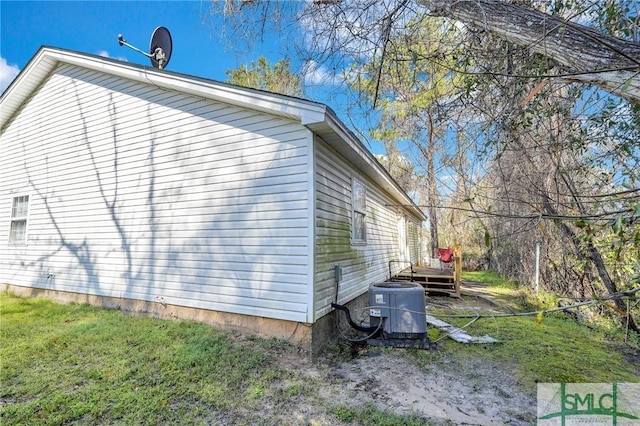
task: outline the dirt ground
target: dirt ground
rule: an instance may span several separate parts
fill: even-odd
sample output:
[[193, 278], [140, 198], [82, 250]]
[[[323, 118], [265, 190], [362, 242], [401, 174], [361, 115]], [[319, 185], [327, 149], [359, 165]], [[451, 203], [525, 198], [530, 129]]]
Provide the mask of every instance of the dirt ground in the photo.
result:
[[[535, 424], [536, 406], [535, 396], [523, 394], [507, 370], [477, 360], [463, 363], [446, 357], [442, 352], [433, 354], [437, 359], [433, 366], [421, 367], [403, 354], [404, 349], [385, 349], [369, 347], [361, 350], [352, 358], [309, 360], [294, 354], [284, 354], [280, 360], [282, 366], [294, 372], [295, 381], [307, 389], [281, 400], [273, 399], [262, 401], [260, 420], [247, 413], [241, 415], [248, 424], [265, 423], [269, 424], [314, 425], [359, 424], [349, 421], [343, 422], [331, 411], [332, 407], [360, 408], [374, 406], [383, 411], [399, 415], [415, 415], [429, 424], [444, 425], [521, 425]], [[496, 309], [490, 298], [474, 293], [472, 288], [462, 299], [434, 298], [431, 303], [470, 307], [489, 310]]]
[[[464, 371], [451, 372], [436, 368], [426, 372], [391, 350], [361, 355], [351, 361], [332, 366], [314, 367], [308, 373], [322, 378], [315, 398], [315, 407], [339, 404], [349, 407], [361, 407], [372, 404], [381, 410], [401, 415], [416, 415], [432, 424], [481, 425], [501, 425], [505, 424], [520, 425], [531, 424], [535, 418], [535, 399], [520, 392], [510, 378], [507, 371], [501, 371], [493, 366], [484, 364], [467, 365]], [[321, 413], [305, 413], [310, 407], [298, 408], [297, 424], [335, 424], [335, 418], [328, 418]]]

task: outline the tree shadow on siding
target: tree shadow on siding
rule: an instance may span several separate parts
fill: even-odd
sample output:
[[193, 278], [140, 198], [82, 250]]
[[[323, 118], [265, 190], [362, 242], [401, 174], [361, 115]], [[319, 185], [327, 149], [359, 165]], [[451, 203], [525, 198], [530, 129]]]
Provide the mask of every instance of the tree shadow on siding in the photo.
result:
[[[47, 215], [53, 226], [59, 239], [58, 246], [52, 251], [38, 257], [35, 261], [25, 264], [26, 267], [36, 266], [39, 272], [38, 277], [33, 284], [33, 287], [51, 289], [55, 283], [55, 274], [57, 268], [48, 265], [48, 260], [53, 258], [64, 249], [68, 250], [78, 261], [86, 273], [87, 281], [93, 285], [99, 287], [99, 275], [95, 268], [95, 255], [92, 254], [90, 246], [86, 238], [79, 243], [70, 240], [66, 238], [60, 224], [57, 220], [53, 212], [49, 196], [54, 197], [56, 192], [49, 194], [48, 188], [43, 192], [33, 180], [24, 154], [24, 166], [29, 187], [36, 193], [39, 199], [43, 202]], [[45, 162], [48, 171], [48, 156], [45, 156]], [[27, 151], [23, 141], [23, 153]]]
[[[76, 108], [68, 113], [78, 127], [77, 133], [69, 132], [69, 143], [79, 143], [77, 162], [88, 167], [84, 175], [77, 174], [73, 183], [84, 178], [96, 183], [90, 207], [96, 208], [96, 218], [84, 217], [86, 224], [101, 218], [114, 235], [106, 250], [98, 232], [70, 233], [69, 223], [57, 214], [60, 207], [75, 208], [79, 202], [70, 199], [61, 179], [50, 193], [48, 185], [30, 180], [30, 184], [44, 204], [47, 216], [55, 231], [55, 242], [47, 254], [38, 259], [43, 270], [50, 259], [60, 262], [55, 266], [71, 268], [80, 266], [85, 272], [72, 283], [55, 282], [58, 291], [73, 287], [78, 293], [84, 284], [87, 293], [164, 303], [185, 304], [210, 309], [218, 303], [239, 304], [265, 297], [265, 291], [283, 292], [279, 300], [293, 303], [285, 293], [299, 291], [298, 284], [306, 287], [308, 279], [298, 283], [290, 276], [280, 281], [278, 275], [289, 275], [287, 255], [291, 254], [291, 247], [277, 251], [283, 253], [281, 265], [261, 263], [258, 256], [269, 255], [269, 239], [278, 233], [278, 229], [252, 234], [263, 236], [259, 249], [243, 245], [246, 224], [255, 229], [262, 216], [250, 208], [215, 210], [236, 223], [234, 233], [223, 233], [235, 246], [233, 253], [222, 244], [212, 249], [212, 242], [219, 234], [215, 215], [199, 214], [204, 224], [190, 226], [193, 238], [184, 238], [183, 226], [192, 217], [182, 203], [186, 201], [203, 212], [216, 203], [205, 184], [198, 193], [184, 190], [189, 185], [180, 177], [181, 164], [188, 170], [197, 170], [197, 175], [188, 175], [192, 182], [198, 183], [199, 176], [211, 178], [209, 155], [197, 152], [183, 132], [190, 129], [185, 123], [195, 116], [202, 127], [199, 134], [213, 132], [210, 128], [223, 124], [255, 137], [260, 145], [277, 136], [255, 128], [254, 115], [264, 122], [272, 118], [247, 110], [241, 110], [176, 92], [168, 95], [155, 91], [150, 86], [143, 90], [114, 78], [100, 84], [111, 93], [98, 97], [95, 93], [92, 102], [108, 106], [100, 114], [85, 103], [86, 84], [95, 84], [88, 74], [77, 76], [68, 70], [60, 71], [74, 82], [64, 88], [72, 90]], [[167, 123], [153, 120], [157, 104], [188, 113], [189, 117], [179, 116], [185, 121], [162, 127], [161, 140], [158, 125]], [[134, 100], [146, 102], [146, 111], [136, 110], [140, 123], [131, 128], [130, 112], [119, 99], [118, 92], [125, 93], [130, 86]], [[289, 169], [275, 174], [270, 171], [284, 166], [275, 162], [263, 165], [264, 171], [251, 170], [248, 180], [275, 177], [283, 181]], [[128, 156], [142, 153], [147, 156], [137, 181]], [[175, 180], [157, 179], [165, 160], [173, 164]], [[279, 206], [280, 212], [272, 212], [272, 220], [286, 220], [287, 207]], [[250, 168], [252, 158], [238, 151], [237, 159]], [[93, 134], [97, 121], [108, 129], [100, 137]], [[120, 256], [122, 265], [105, 262], [104, 256]], [[247, 276], [264, 278], [264, 282], [247, 284]], [[63, 251], [71, 253], [73, 260], [55, 258]], [[134, 186], [136, 193], [136, 207], [128, 205]], [[216, 289], [216, 285], [228, 286], [226, 298]], [[243, 263], [243, 272], [235, 271], [232, 261]], [[274, 161], [289, 155], [283, 151], [274, 153]], [[274, 197], [257, 197], [256, 202], [268, 203]], [[244, 201], [249, 206], [251, 196], [241, 191]], [[214, 178], [223, 181], [230, 178], [226, 172]], [[308, 256], [307, 245], [314, 243], [308, 240], [301, 250]], [[218, 146], [211, 144], [205, 148], [213, 153]], [[298, 164], [298, 179], [306, 173]], [[287, 128], [291, 123], [282, 119], [279, 125]], [[137, 132], [132, 143], [129, 131]], [[203, 156], [204, 160], [193, 161], [194, 156]], [[230, 192], [224, 197], [233, 199], [234, 193]], [[105, 265], [113, 265], [113, 270], [105, 270]], [[173, 205], [180, 210], [174, 217]], [[139, 150], [137, 154], [130, 154], [129, 149]], [[234, 119], [233, 123], [228, 117], [238, 112]], [[299, 259], [295, 267], [302, 270]], [[300, 201], [302, 206], [307, 207], [307, 201]], [[277, 244], [287, 245], [281, 238]], [[294, 149], [306, 152], [306, 147]], [[89, 191], [85, 185], [83, 195]]]
[[[80, 134], [77, 140], [81, 148], [76, 156], [82, 159], [83, 152], [88, 155], [101, 205], [118, 236], [120, 247], [117, 251], [123, 256], [124, 269], [121, 277], [124, 281], [125, 290], [119, 292], [109, 291], [104, 284], [117, 284], [117, 279], [107, 283], [104, 263], [101, 268], [99, 256], [106, 254], [98, 249], [92, 247], [100, 236], [101, 229], [96, 228], [94, 233], [76, 236], [54, 211], [60, 208], [73, 210], [74, 214], [79, 202], [68, 199], [65, 203], [64, 197], [71, 194], [64, 189], [64, 183], [50, 191], [48, 182], [49, 170], [49, 158], [45, 156], [47, 183], [41, 186], [32, 178], [26, 156], [26, 148], [23, 141], [24, 161], [29, 185], [44, 205], [47, 216], [55, 231], [57, 238], [56, 247], [32, 262], [39, 268], [41, 276], [46, 271], [72, 270], [76, 266], [71, 262], [64, 264], [59, 258], [52, 265], [48, 265], [49, 260], [55, 260], [56, 256], [63, 251], [68, 250], [87, 276], [64, 282], [54, 282], [52, 273], [46, 272], [47, 280], [44, 287], [58, 290], [80, 292], [85, 291], [90, 294], [117, 297], [127, 296], [137, 277], [133, 270], [132, 243], [120, 213], [120, 148], [117, 107], [111, 92], [108, 97], [106, 110], [110, 125], [110, 154], [113, 158], [110, 170], [100, 163], [100, 154], [94, 149], [89, 132], [91, 123], [84, 110], [77, 82], [73, 80], [74, 95], [77, 111], [69, 112], [80, 124]], [[155, 177], [153, 171], [153, 160], [154, 139], [150, 140], [150, 153], [152, 174], [147, 199], [149, 204], [153, 207], [153, 185]], [[43, 287], [40, 277], [32, 284], [36, 287]], [[154, 218], [154, 210], [151, 206], [150, 211], [152, 225]], [[104, 178], [112, 172], [114, 178]], [[103, 217], [103, 213], [98, 213], [96, 219]], [[85, 190], [82, 194], [86, 196], [90, 192]], [[69, 144], [74, 141], [70, 137]]]

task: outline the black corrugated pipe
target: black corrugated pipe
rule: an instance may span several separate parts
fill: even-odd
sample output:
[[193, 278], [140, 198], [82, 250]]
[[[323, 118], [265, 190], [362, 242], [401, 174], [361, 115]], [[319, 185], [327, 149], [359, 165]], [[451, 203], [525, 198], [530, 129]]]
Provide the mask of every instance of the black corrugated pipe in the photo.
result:
[[335, 303], [331, 303], [331, 306], [335, 309], [337, 309], [344, 312], [347, 320], [350, 326], [355, 329], [359, 331], [366, 332], [373, 332], [381, 328], [378, 326], [363, 326], [359, 325], [352, 321], [350, 314], [350, 312], [348, 308], [342, 305]]
[[[331, 305], [332, 308], [339, 310], [345, 313], [347, 321], [351, 327], [359, 331], [365, 332], [372, 333], [376, 334], [380, 329], [380, 325], [376, 326], [364, 326], [356, 324], [351, 318], [349, 309], [346, 307], [337, 303], [338, 298], [339, 286], [340, 281], [342, 277], [342, 268], [336, 264], [335, 268], [336, 280], [336, 284], [335, 301]], [[338, 323], [338, 318], [336, 315], [336, 326]]]

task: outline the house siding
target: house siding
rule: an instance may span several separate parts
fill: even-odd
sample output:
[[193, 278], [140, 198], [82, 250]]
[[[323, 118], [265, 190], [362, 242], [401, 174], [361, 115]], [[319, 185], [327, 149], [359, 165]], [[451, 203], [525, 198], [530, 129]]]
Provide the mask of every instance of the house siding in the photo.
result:
[[[319, 318], [332, 310], [330, 304], [336, 299], [336, 289], [334, 266], [339, 264], [343, 269], [343, 278], [339, 284], [338, 303], [345, 303], [366, 292], [371, 284], [384, 281], [389, 277], [389, 260], [401, 260], [402, 253], [399, 240], [399, 224], [403, 217], [408, 217], [408, 222], [414, 225], [420, 221], [412, 217], [398, 207], [388, 207], [397, 203], [362, 173], [352, 166], [326, 144], [317, 138], [316, 143], [316, 175], [315, 294], [315, 319]], [[352, 208], [351, 203], [351, 178], [357, 179], [366, 186], [367, 198], [367, 244], [353, 244], [351, 237]], [[414, 250], [417, 226], [408, 226], [407, 246], [410, 251], [411, 261], [417, 261], [418, 254]], [[397, 263], [392, 265], [393, 274], [405, 268], [408, 264]]]
[[[140, 300], [296, 321], [309, 321], [309, 283], [313, 282], [309, 231], [312, 221], [309, 206], [310, 131], [296, 122], [64, 64], [49, 76], [0, 135], [0, 256], [0, 282], [21, 286]], [[30, 194], [27, 245], [8, 243], [10, 209], [13, 196]]]
[[408, 223], [408, 239], [410, 259], [413, 264], [417, 265], [423, 262], [423, 256], [421, 248], [422, 230], [422, 222], [415, 219], [411, 218]]

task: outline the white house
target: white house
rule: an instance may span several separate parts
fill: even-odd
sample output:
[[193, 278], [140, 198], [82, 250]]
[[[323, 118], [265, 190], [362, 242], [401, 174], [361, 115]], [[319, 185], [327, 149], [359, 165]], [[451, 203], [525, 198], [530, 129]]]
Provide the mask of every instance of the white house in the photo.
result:
[[[366, 292], [370, 284], [387, 279], [390, 260], [419, 261], [419, 233], [424, 215], [345, 125], [323, 104], [57, 48], [42, 47], [0, 99], [0, 284], [14, 293], [118, 307], [164, 317], [189, 318], [266, 335], [285, 337], [303, 345], [313, 345], [315, 329], [327, 322], [336, 293], [335, 264], [343, 270], [337, 301], [344, 304]], [[408, 265], [392, 262], [393, 273]]]

